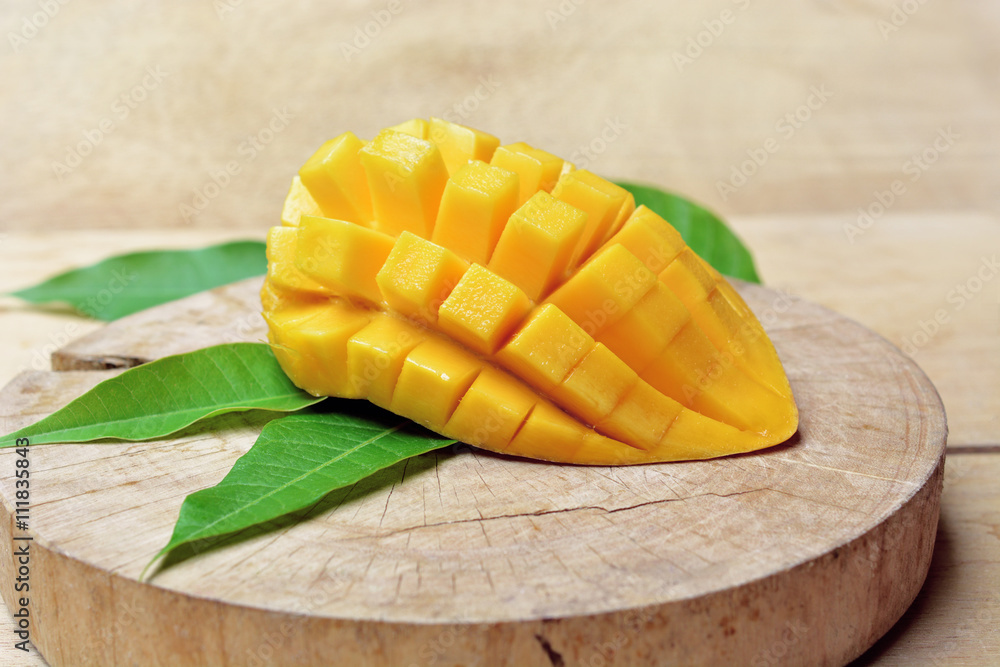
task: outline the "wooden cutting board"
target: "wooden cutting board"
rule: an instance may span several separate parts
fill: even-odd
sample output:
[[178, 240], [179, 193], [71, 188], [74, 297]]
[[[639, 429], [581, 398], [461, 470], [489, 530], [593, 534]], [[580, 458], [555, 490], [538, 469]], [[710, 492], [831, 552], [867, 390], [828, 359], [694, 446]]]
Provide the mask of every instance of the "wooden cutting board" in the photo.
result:
[[[917, 366], [882, 338], [825, 308], [759, 287], [740, 284], [739, 289], [763, 322], [785, 363], [802, 417], [799, 432], [789, 443], [762, 452], [708, 461], [611, 468], [556, 465], [494, 455], [462, 446], [410, 459], [330, 496], [307, 511], [196, 552], [140, 583], [137, 574], [168, 539], [184, 495], [218, 482], [253, 442], [264, 420], [256, 414], [231, 415], [173, 438], [144, 443], [34, 446], [30, 451], [32, 502], [29, 532], [15, 529], [12, 520], [14, 475], [0, 474], [4, 521], [0, 522], [0, 590], [14, 610], [12, 536], [31, 536], [31, 637], [51, 665], [624, 665], [657, 664], [842, 665], [860, 654], [895, 622], [917, 594], [929, 567], [938, 519], [946, 433], [945, 415], [934, 388]], [[121, 319], [53, 355], [54, 372], [23, 373], [0, 393], [0, 426], [7, 433], [53, 411], [121, 367], [218, 342], [264, 339], [256, 295], [260, 280], [250, 280]], [[0, 470], [13, 472], [15, 452], [0, 451]]]

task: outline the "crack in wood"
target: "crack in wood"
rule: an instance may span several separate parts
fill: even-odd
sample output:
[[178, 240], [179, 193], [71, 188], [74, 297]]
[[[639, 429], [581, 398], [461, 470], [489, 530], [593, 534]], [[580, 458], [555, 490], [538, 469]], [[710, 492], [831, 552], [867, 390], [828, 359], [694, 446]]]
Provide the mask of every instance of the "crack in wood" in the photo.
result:
[[536, 641], [538, 641], [553, 667], [565, 667], [565, 662], [561, 654], [555, 651], [548, 640], [540, 634], [535, 634]]
[[[480, 523], [505, 519], [525, 518], [585, 511], [595, 511], [613, 514], [668, 503], [691, 500], [711, 496], [721, 498], [726, 498], [766, 491], [775, 491], [768, 488], [756, 488], [723, 494], [707, 492], [690, 496], [647, 501], [619, 508], [608, 508], [597, 505], [588, 505], [576, 507], [546, 510], [513, 514], [504, 514], [486, 517], [482, 516], [477, 518], [461, 519], [405, 527], [378, 533], [374, 537], [381, 538], [390, 537], [421, 529], [469, 523]], [[362, 538], [347, 538], [352, 540]]]

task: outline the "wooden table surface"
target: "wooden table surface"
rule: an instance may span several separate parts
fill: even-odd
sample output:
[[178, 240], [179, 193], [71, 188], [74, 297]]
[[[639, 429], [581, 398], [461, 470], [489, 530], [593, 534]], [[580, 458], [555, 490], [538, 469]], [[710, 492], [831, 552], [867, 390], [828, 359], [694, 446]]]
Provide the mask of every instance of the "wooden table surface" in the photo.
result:
[[[650, 182], [688, 194], [724, 214], [755, 252], [764, 281], [796, 298], [816, 300], [862, 322], [911, 354], [937, 385], [948, 411], [951, 434], [938, 541], [928, 583], [904, 619], [859, 662], [882, 665], [990, 664], [1000, 652], [1000, 496], [1000, 326], [1000, 86], [1000, 5], [984, 0], [956, 3], [829, 0], [792, 5], [764, 0], [714, 0], [705, 3], [463, 2], [252, 3], [240, 1], [133, 5], [104, 0], [77, 4], [15, 0], [0, 9], [0, 30], [7, 37], [0, 58], [0, 293], [27, 285], [57, 271], [133, 248], [197, 246], [228, 238], [260, 237], [276, 219], [289, 176], [322, 141], [347, 129], [368, 138], [379, 128], [415, 116], [439, 115], [489, 130], [506, 142], [525, 140], [609, 177]], [[43, 368], [53, 347], [100, 326], [55, 311], [41, 312], [6, 298], [0, 301], [0, 384], [22, 369]], [[44, 664], [15, 650], [10, 617], [0, 622], [0, 665]]]

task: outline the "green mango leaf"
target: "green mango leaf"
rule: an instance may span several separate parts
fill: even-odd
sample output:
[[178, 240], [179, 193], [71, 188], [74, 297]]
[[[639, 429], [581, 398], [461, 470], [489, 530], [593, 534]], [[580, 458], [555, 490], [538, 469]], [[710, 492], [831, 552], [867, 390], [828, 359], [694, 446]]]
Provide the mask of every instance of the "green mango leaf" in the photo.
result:
[[162, 556], [180, 546], [194, 541], [215, 538], [263, 523], [309, 506], [333, 491], [355, 483], [372, 474], [405, 459], [455, 443], [363, 401], [341, 400], [336, 407], [351, 406], [338, 412], [319, 412], [287, 416], [268, 423], [251, 449], [241, 457], [218, 485], [190, 494], [183, 502], [172, 537], [146, 568]]
[[649, 186], [620, 182], [618, 184], [633, 194], [637, 206], [644, 205], [672, 224], [678, 231], [692, 250], [722, 274], [755, 283], [761, 283], [749, 250], [721, 219], [707, 209], [680, 196]]
[[193, 250], [171, 250], [138, 252], [111, 257], [91, 266], [67, 271], [36, 285], [11, 294], [32, 303], [66, 302], [87, 316], [107, 322], [141, 310], [239, 280], [266, 273], [265, 243], [258, 241], [239, 241]]
[[24, 443], [21, 439], [28, 439], [31, 445], [90, 441], [103, 438], [113, 438], [137, 441], [169, 435], [202, 419], [229, 412], [256, 409], [286, 412], [298, 410], [324, 400], [298, 389], [283, 372], [268, 345], [261, 343], [233, 343], [206, 348], [188, 353], [166, 357], [128, 370], [99, 384], [61, 409], [36, 423], [0, 438], [0, 448]]

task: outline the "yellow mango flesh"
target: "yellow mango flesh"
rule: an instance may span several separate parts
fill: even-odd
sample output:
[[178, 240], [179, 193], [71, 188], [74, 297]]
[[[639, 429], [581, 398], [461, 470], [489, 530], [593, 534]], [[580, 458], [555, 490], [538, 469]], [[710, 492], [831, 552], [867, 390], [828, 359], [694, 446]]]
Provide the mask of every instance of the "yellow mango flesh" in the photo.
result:
[[281, 215], [281, 223], [285, 226], [298, 226], [303, 215], [323, 216], [323, 214], [318, 204], [303, 184], [299, 175], [295, 174], [284, 203]]
[[574, 266], [580, 259], [589, 258], [597, 247], [601, 245], [607, 238], [617, 231], [634, 210], [634, 200], [631, 194], [623, 188], [597, 176], [586, 170], [575, 170], [564, 175], [557, 183], [552, 191], [554, 197], [584, 212], [587, 217], [587, 222], [573, 255]]
[[422, 322], [431, 323], [436, 322], [438, 310], [466, 271], [468, 264], [448, 249], [434, 244], [408, 232], [400, 235], [384, 264], [376, 275], [376, 282], [386, 302], [390, 308], [403, 315]]
[[365, 144], [352, 133], [347, 132], [327, 142], [303, 165], [299, 172], [301, 183], [318, 206], [323, 216], [340, 219], [367, 226], [372, 221], [372, 205], [365, 174], [359, 158], [359, 151]]
[[522, 205], [537, 191], [551, 192], [562, 174], [564, 163], [562, 159], [547, 152], [534, 148], [523, 142], [498, 147], [491, 159], [491, 165], [516, 173], [519, 178], [518, 206]]
[[430, 238], [448, 175], [440, 150], [432, 143], [402, 132], [384, 130], [359, 151], [360, 161], [366, 176], [374, 218], [373, 228], [396, 237], [405, 230], [425, 238]]
[[501, 453], [569, 463], [611, 465], [717, 457], [784, 442], [797, 428], [797, 410], [781, 362], [759, 322], [729, 283], [688, 248], [675, 229], [616, 185], [523, 143], [499, 147], [495, 137], [446, 121], [417, 119], [386, 129], [367, 144], [348, 132], [322, 146], [293, 180], [279, 226], [268, 235], [268, 274], [260, 297], [277, 359], [295, 383], [312, 394], [364, 398], [450, 437]]
[[438, 329], [477, 353], [488, 356], [494, 354], [531, 311], [533, 304], [522, 290], [478, 264], [472, 264], [441, 305], [438, 314]]
[[294, 260], [298, 243], [298, 235], [297, 230], [286, 227], [274, 227], [269, 230], [266, 247], [266, 251], [268, 262], [268, 273], [267, 277], [269, 284], [287, 290], [335, 294], [330, 290], [299, 269], [296, 265]]
[[520, 287], [532, 299], [537, 301], [548, 294], [563, 278], [570, 261], [572, 252], [585, 226], [586, 216], [580, 211], [540, 191], [534, 195], [510, 217], [501, 235], [488, 265], [490, 269]]
[[444, 190], [431, 239], [436, 243], [447, 247], [469, 261], [487, 264], [508, 220], [517, 207], [518, 176], [513, 172], [478, 161], [470, 161], [456, 171], [450, 178]]
[[426, 138], [434, 142], [440, 150], [449, 174], [454, 174], [462, 167], [471, 160], [489, 162], [494, 152], [499, 145], [499, 140], [493, 136], [481, 131], [438, 118], [431, 117]]
[[370, 229], [339, 220], [309, 216], [303, 216], [298, 232], [294, 261], [295, 267], [318, 284], [337, 292], [375, 302], [382, 301], [381, 293], [375, 281], [375, 275], [385, 262], [394, 246], [393, 238]]

